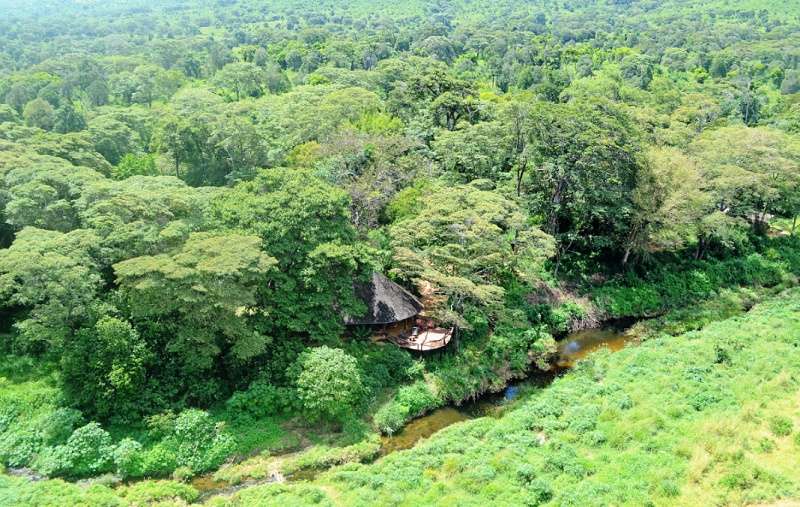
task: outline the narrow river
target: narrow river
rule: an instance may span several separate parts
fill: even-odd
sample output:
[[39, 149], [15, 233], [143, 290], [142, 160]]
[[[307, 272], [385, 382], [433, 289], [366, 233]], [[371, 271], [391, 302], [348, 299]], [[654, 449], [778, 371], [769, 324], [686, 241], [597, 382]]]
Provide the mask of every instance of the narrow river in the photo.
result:
[[584, 330], [569, 334], [558, 342], [558, 350], [553, 371], [549, 372], [538, 371], [527, 378], [508, 386], [501, 393], [491, 393], [481, 396], [477, 400], [457, 406], [448, 406], [433, 411], [408, 423], [402, 430], [392, 435], [382, 437], [381, 457], [399, 450], [411, 448], [420, 440], [428, 437], [451, 424], [479, 417], [498, 415], [513, 402], [520, 390], [530, 387], [546, 385], [561, 371], [572, 367], [579, 361], [601, 348], [606, 347], [615, 353], [637, 337], [626, 328], [621, 326], [607, 326], [600, 328]]
[[[392, 435], [382, 437], [379, 456], [382, 457], [397, 451], [411, 448], [420, 441], [449, 426], [459, 422], [486, 416], [499, 416], [514, 403], [519, 393], [531, 388], [547, 386], [560, 372], [572, 367], [580, 360], [602, 347], [606, 347], [613, 351], [618, 351], [628, 343], [635, 340], [636, 336], [623, 326], [607, 326], [601, 328], [585, 330], [570, 334], [558, 342], [557, 356], [554, 362], [552, 370], [548, 372], [538, 371], [526, 378], [508, 386], [502, 392], [485, 394], [477, 399], [460, 405], [443, 407], [411, 421], [400, 431]], [[201, 502], [215, 495], [233, 493], [245, 487], [270, 482], [274, 482], [311, 480], [324, 470], [302, 470], [294, 474], [284, 477], [273, 477], [247, 482], [233, 486], [221, 481], [215, 481], [212, 474], [195, 478], [191, 485], [201, 491]]]

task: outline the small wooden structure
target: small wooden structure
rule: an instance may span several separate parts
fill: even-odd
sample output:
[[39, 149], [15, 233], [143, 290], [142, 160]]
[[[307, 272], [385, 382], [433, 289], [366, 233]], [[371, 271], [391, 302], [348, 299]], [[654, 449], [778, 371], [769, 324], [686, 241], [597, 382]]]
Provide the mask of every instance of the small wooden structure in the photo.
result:
[[442, 328], [434, 325], [432, 321], [424, 317], [417, 318], [416, 325], [412, 329], [411, 333], [394, 337], [390, 336], [389, 339], [399, 346], [406, 348], [423, 352], [438, 349], [447, 345], [451, 340], [454, 330], [453, 328]]
[[356, 296], [360, 298], [368, 308], [365, 314], [360, 316], [345, 316], [345, 323], [349, 326], [368, 326], [374, 329], [373, 339], [377, 341], [388, 340], [401, 347], [422, 352], [439, 349], [446, 346], [451, 340], [454, 328], [441, 328], [430, 318], [423, 315], [424, 308], [421, 302], [412, 294], [380, 273], [373, 273], [370, 280], [363, 284], [356, 284], [355, 289]]

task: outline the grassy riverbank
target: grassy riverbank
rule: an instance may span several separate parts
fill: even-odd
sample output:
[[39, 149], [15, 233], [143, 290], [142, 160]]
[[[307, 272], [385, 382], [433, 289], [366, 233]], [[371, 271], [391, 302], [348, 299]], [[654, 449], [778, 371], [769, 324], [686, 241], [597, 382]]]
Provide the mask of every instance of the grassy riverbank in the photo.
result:
[[759, 305], [747, 313], [677, 337], [656, 338], [613, 355], [599, 354], [528, 399], [523, 406], [498, 420], [487, 418], [454, 425], [410, 451], [393, 454], [372, 465], [350, 465], [329, 471], [310, 484], [261, 486], [243, 490], [229, 499], [217, 499], [218, 505], [541, 505], [744, 505], [800, 498], [800, 485], [794, 472], [800, 464], [800, 379], [796, 368], [800, 361], [800, 291], [794, 290]]

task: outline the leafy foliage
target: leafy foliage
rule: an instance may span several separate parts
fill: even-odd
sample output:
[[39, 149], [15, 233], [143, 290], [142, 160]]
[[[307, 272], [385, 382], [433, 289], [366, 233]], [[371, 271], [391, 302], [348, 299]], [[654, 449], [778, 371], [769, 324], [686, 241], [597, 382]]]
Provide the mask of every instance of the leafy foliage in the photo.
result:
[[[663, 454], [658, 430], [736, 408], [729, 385], [719, 380], [749, 361], [731, 340], [713, 343], [713, 366], [658, 356], [652, 364], [681, 376], [657, 381], [685, 389], [676, 399], [654, 401], [646, 423], [637, 418], [640, 396], [602, 393], [590, 382], [610, 367], [604, 358], [579, 368], [570, 393], [556, 389], [532, 409], [542, 428], [526, 419], [494, 431], [492, 422], [475, 423], [461, 442], [439, 443], [420, 466], [402, 467], [389, 479], [354, 467], [377, 453], [368, 420], [385, 433], [434, 408], [502, 389], [510, 380], [551, 366], [558, 336], [608, 317], [667, 315], [642, 327], [690, 330], [745, 310], [761, 296], [795, 285], [800, 266], [795, 238], [800, 201], [800, 64], [796, 4], [762, 0], [565, 2], [504, 0], [302, 2], [297, 0], [46, 2], [0, 1], [0, 296], [0, 463], [75, 479], [109, 472], [126, 478], [188, 476], [218, 467], [229, 456], [290, 449], [311, 440], [321, 445], [289, 462], [306, 469], [347, 463], [333, 485], [254, 488], [234, 503], [326, 503], [332, 487], [351, 503], [624, 504], [664, 503], [759, 504], [791, 495], [792, 485], [766, 465], [726, 466], [709, 482], [684, 482], [671, 446]], [[426, 315], [456, 332], [447, 349], [419, 357], [345, 326], [342, 317], [365, 311], [353, 288], [376, 271], [386, 273], [425, 303]], [[38, 484], [0, 475], [0, 504], [179, 504], [198, 500], [194, 488], [169, 482], [80, 488], [57, 480]], [[780, 456], [797, 426], [770, 412], [744, 451]], [[497, 442], [491, 453], [462, 465], [474, 449]], [[630, 461], [609, 471], [613, 447]], [[633, 363], [617, 379], [621, 386], [642, 368]], [[739, 454], [691, 463], [738, 463]], [[632, 422], [626, 428], [608, 426], [616, 418]]]
[[360, 402], [364, 394], [364, 388], [356, 359], [341, 350], [323, 346], [308, 350], [299, 356], [297, 367], [299, 371], [296, 381], [297, 391], [305, 412], [310, 419], [322, 419], [339, 420], [350, 415]]

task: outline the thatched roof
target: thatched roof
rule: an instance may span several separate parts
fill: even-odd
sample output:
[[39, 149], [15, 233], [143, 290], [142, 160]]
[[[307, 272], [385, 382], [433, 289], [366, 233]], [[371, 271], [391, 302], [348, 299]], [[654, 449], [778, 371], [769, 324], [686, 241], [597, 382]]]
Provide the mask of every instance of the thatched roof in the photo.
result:
[[366, 325], [389, 324], [401, 321], [417, 315], [423, 308], [422, 304], [409, 292], [380, 273], [373, 273], [369, 282], [358, 284], [354, 287], [356, 296], [363, 301], [367, 307], [367, 311], [364, 315], [355, 317], [345, 316], [345, 324], [350, 325]]

